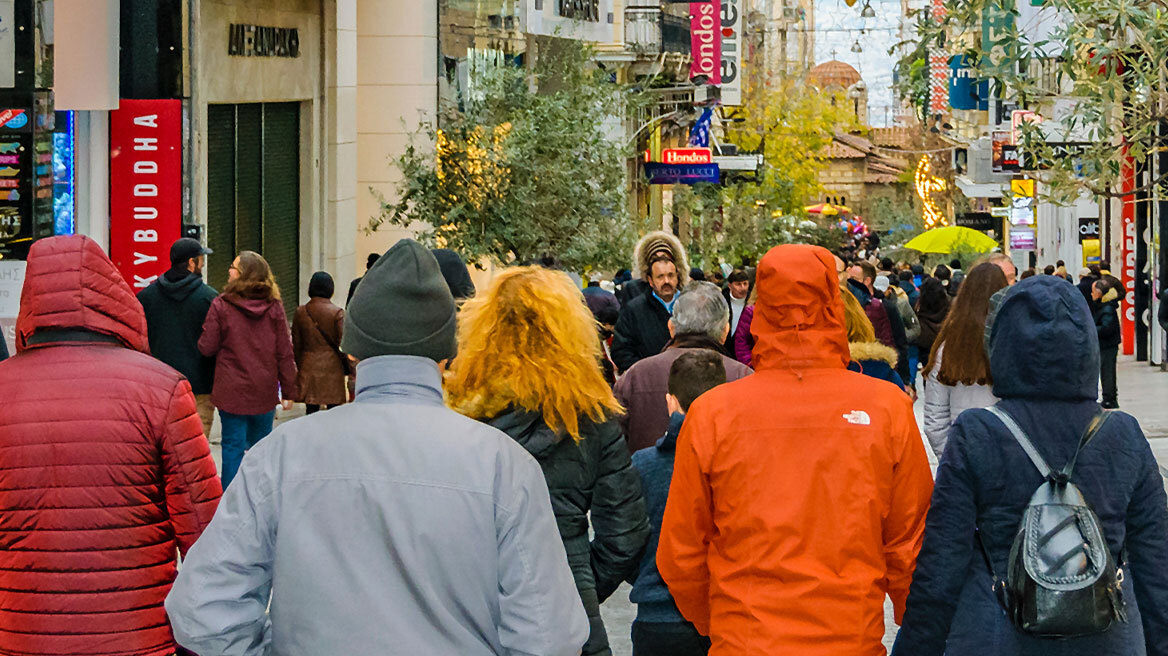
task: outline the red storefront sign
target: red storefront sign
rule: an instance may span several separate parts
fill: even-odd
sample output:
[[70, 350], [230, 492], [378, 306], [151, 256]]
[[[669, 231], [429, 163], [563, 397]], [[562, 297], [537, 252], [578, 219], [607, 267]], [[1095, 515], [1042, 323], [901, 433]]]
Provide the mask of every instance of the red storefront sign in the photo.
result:
[[182, 149], [181, 100], [130, 100], [122, 99], [118, 110], [111, 112], [110, 125], [110, 256], [120, 272], [135, 291], [145, 288], [169, 268], [169, 248], [180, 237], [182, 217]]
[[690, 78], [705, 76], [709, 84], [718, 85], [722, 83], [721, 71], [722, 67], [722, 41], [721, 4], [720, 0], [707, 0], [703, 2], [690, 2], [690, 25], [692, 58]]
[[[1136, 240], [1137, 236], [1135, 210], [1135, 197], [1133, 192], [1136, 184], [1136, 176], [1133, 160], [1126, 158], [1122, 170], [1121, 190], [1127, 194], [1121, 197], [1122, 207], [1121, 214], [1123, 230], [1122, 247], [1121, 281], [1125, 292], [1121, 322], [1123, 355], [1133, 355], [1135, 351], [1135, 290], [1136, 268]], [[1128, 146], [1124, 146], [1125, 154]]]
[[679, 148], [675, 149], [665, 149], [663, 152], [663, 162], [667, 164], [708, 164], [712, 163], [712, 157], [711, 150], [707, 148]]

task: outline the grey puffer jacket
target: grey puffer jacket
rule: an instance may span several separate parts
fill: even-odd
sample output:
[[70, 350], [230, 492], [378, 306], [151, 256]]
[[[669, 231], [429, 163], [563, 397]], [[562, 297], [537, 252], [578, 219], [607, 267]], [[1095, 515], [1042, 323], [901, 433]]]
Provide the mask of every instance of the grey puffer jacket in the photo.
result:
[[[576, 584], [591, 624], [591, 634], [582, 652], [584, 656], [611, 656], [611, 651], [598, 607], [638, 567], [641, 553], [649, 537], [649, 526], [639, 476], [632, 467], [629, 452], [616, 419], [596, 424], [581, 417], [581, 438], [578, 443], [549, 429], [539, 414], [519, 410], [504, 414], [489, 423], [508, 434], [536, 458], [542, 468], [551, 494], [552, 506]], [[595, 539], [589, 542], [589, 512]]]

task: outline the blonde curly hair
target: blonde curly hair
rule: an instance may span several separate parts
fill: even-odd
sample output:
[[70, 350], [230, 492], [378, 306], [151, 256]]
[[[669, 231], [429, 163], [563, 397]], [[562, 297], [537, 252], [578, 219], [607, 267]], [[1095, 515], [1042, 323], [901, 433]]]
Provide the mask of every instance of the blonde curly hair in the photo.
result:
[[596, 323], [583, 300], [582, 293], [565, 274], [533, 266], [510, 269], [497, 276], [485, 293], [467, 302], [460, 313], [458, 332], [458, 354], [446, 379], [447, 402], [455, 411], [478, 420], [491, 420], [511, 408], [541, 413], [545, 424], [555, 432], [565, 432], [579, 442], [581, 416], [599, 422], [623, 411], [599, 369], [601, 349]]

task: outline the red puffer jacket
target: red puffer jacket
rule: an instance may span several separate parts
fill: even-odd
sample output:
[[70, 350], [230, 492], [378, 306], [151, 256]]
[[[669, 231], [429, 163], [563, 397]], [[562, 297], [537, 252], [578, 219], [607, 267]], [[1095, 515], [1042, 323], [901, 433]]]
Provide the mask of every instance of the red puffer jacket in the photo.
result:
[[0, 654], [6, 656], [54, 655], [150, 656], [174, 653], [175, 645], [163, 604], [176, 575], [176, 548], [185, 554], [212, 518], [222, 491], [187, 380], [147, 354], [146, 324], [142, 308], [109, 259], [93, 241], [81, 236], [44, 239], [31, 248], [17, 329], [18, 354], [0, 364]]

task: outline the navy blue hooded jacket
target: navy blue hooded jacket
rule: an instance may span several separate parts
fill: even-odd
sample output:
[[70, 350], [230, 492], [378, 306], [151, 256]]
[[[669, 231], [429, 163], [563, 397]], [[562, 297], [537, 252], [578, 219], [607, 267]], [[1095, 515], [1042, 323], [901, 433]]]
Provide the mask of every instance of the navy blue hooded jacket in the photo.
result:
[[[992, 595], [990, 574], [975, 544], [975, 526], [980, 528], [997, 573], [1006, 573], [1008, 553], [1028, 501], [1043, 479], [1005, 427], [987, 410], [965, 411], [952, 427], [939, 467], [925, 534], [894, 656], [1088, 656], [1136, 656], [1146, 654], [1168, 656], [1168, 508], [1156, 461], [1136, 419], [1117, 411], [1080, 456], [1072, 478], [1101, 519], [1103, 531], [1117, 563], [1124, 545], [1128, 554], [1126, 590], [1130, 623], [1117, 624], [1104, 634], [1068, 640], [1038, 639], [1015, 630]], [[1052, 276], [1036, 276], [1022, 282], [1005, 294], [987, 338], [995, 393], [1053, 468], [1061, 468], [1073, 454], [1090, 420], [1101, 410], [1096, 402], [1099, 353], [1095, 324], [1080, 291]]]

